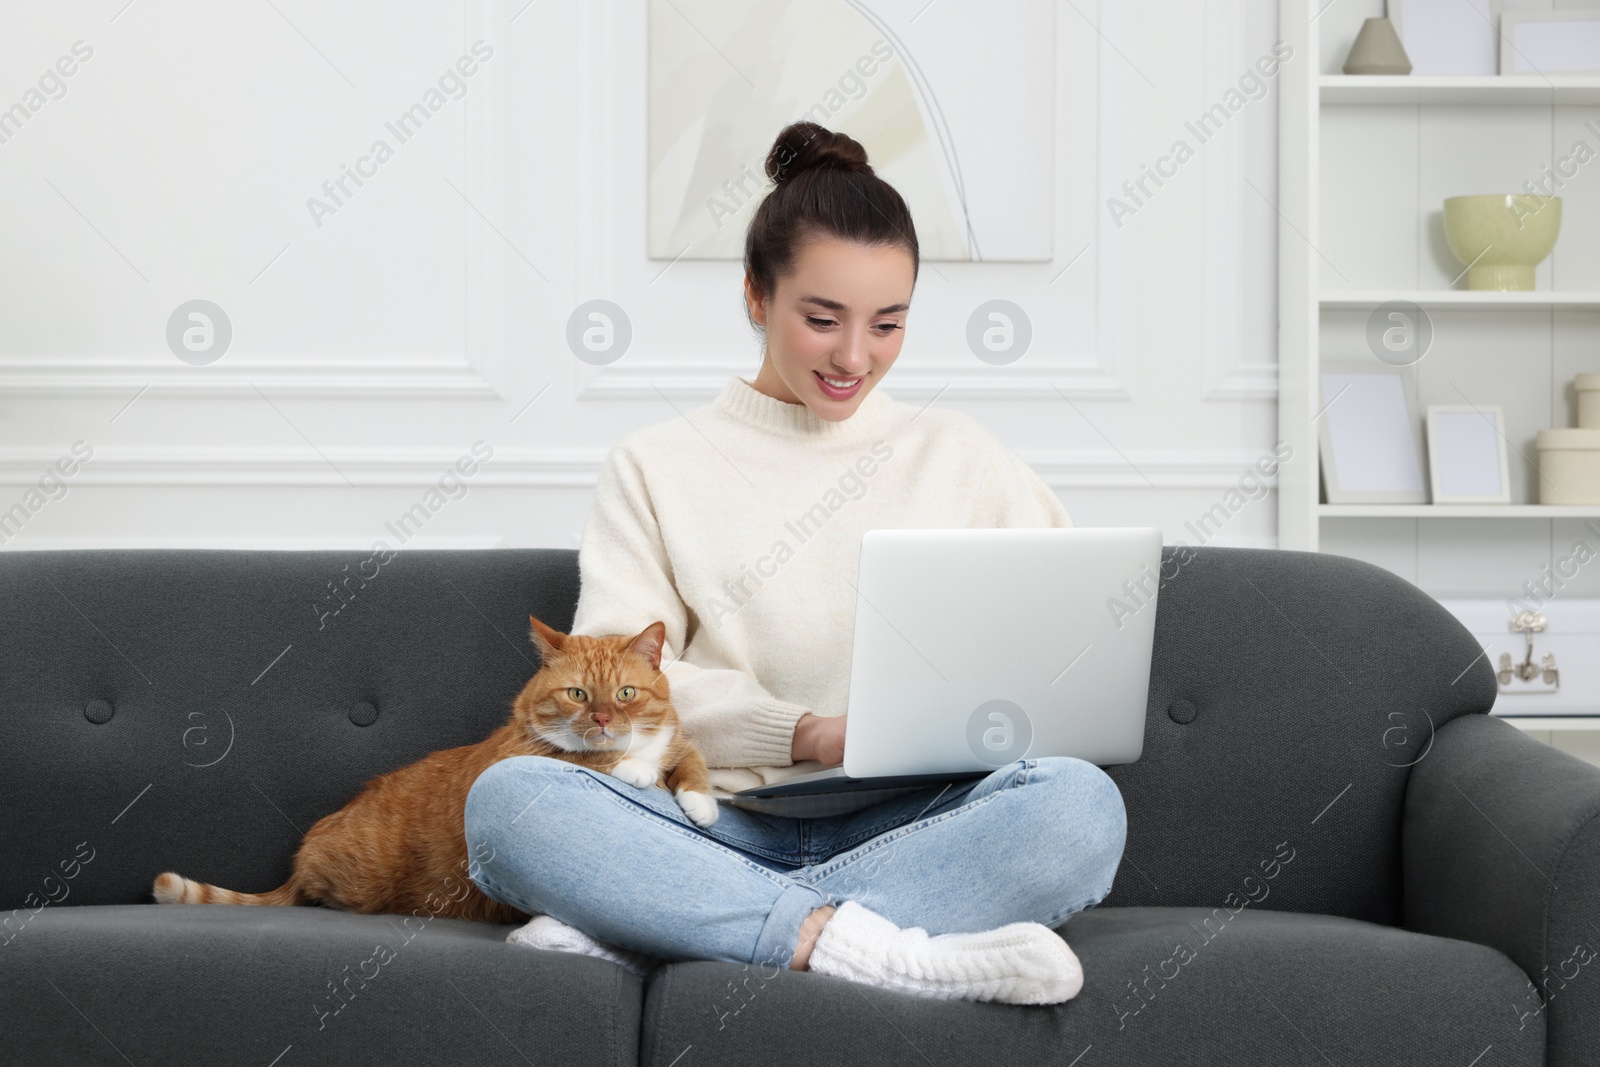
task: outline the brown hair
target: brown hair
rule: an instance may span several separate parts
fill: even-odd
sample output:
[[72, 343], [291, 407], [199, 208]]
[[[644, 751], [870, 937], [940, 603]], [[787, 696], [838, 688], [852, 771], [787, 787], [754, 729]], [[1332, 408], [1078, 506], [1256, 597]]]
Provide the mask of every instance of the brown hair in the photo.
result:
[[914, 283], [919, 265], [919, 246], [909, 210], [899, 193], [872, 170], [863, 147], [849, 136], [808, 121], [797, 121], [780, 132], [766, 158], [765, 173], [776, 184], [756, 209], [746, 235], [744, 265], [756, 294], [769, 298], [779, 278], [792, 272], [798, 248], [815, 237], [830, 236], [860, 244], [898, 246], [911, 253]]

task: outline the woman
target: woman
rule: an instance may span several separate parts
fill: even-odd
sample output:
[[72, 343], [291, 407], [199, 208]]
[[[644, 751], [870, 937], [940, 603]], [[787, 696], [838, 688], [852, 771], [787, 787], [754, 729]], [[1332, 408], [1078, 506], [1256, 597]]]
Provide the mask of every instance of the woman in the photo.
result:
[[[635, 431], [607, 454], [580, 550], [581, 591], [573, 634], [635, 633], [659, 618], [668, 628], [662, 663], [684, 731], [706, 756], [716, 797], [842, 762], [858, 553], [868, 528], [1067, 527], [1071, 519], [1050, 488], [975, 420], [948, 409], [902, 405], [877, 389], [899, 355], [919, 260], [915, 229], [903, 199], [873, 171], [855, 140], [802, 121], [780, 133], [765, 168], [776, 185], [756, 210], [746, 237], [746, 312], [767, 343], [755, 380], [732, 377], [716, 400], [680, 419]], [[475, 881], [486, 894], [537, 916], [512, 941], [606, 957], [642, 973], [661, 958], [725, 960], [824, 973], [931, 997], [1041, 1004], [1067, 1001], [1081, 989], [1082, 968], [1054, 926], [1108, 894], [1125, 843], [1125, 813], [1119, 789], [1098, 766], [1070, 757], [1019, 760], [975, 781], [921, 789], [841, 815], [796, 820], [720, 804], [720, 819], [702, 830], [687, 819], [664, 788], [640, 789], [559, 760], [529, 756], [500, 761], [476, 781], [466, 807], [467, 838], [496, 848]], [[536, 799], [540, 817], [506, 827]]]

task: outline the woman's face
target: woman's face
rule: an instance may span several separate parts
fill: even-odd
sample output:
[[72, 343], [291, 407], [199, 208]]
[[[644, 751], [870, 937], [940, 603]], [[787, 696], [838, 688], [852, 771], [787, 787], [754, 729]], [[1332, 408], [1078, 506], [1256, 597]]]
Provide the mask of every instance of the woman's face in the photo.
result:
[[786, 403], [803, 403], [821, 418], [832, 422], [849, 418], [894, 363], [900, 352], [914, 279], [911, 254], [903, 247], [864, 245], [827, 237], [807, 241], [797, 253], [794, 271], [778, 279], [768, 300], [757, 298], [747, 277], [746, 288], [752, 319], [766, 328], [766, 352], [754, 385], [758, 391]]

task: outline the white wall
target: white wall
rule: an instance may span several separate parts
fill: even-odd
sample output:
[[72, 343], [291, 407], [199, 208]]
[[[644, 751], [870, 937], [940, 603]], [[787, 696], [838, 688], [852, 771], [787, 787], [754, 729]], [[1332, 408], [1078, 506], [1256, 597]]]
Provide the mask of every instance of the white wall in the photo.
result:
[[[741, 312], [737, 263], [645, 258], [645, 3], [553, 0], [395, 5], [108, 0], [88, 5], [7, 5], [0, 14], [0, 109], [14, 105], [80, 40], [93, 52], [0, 146], [0, 505], [41, 504], [4, 549], [165, 545], [365, 548], [453, 464], [481, 439], [494, 453], [410, 543], [446, 547], [576, 545], [601, 457], [622, 434], [706, 402], [732, 372], [753, 376], [760, 354]], [[1275, 84], [1239, 109], [1119, 227], [1105, 204], [1187, 131], [1275, 42], [1275, 6], [1267, 0], [1150, 0], [1141, 4], [1076, 2], [1056, 10], [1056, 261], [1049, 264], [924, 263], [901, 360], [882, 386], [893, 396], [962, 408], [982, 420], [1054, 485], [1080, 525], [1159, 524], [1171, 540], [1199, 541], [1186, 527], [1230, 490], [1275, 440]], [[964, 350], [965, 317], [994, 296], [1020, 303], [1034, 321], [1034, 348], [1015, 365], [991, 368]], [[600, 296], [624, 307], [634, 327], [628, 355], [605, 368], [580, 363], [565, 346], [566, 319], [577, 304]], [[167, 317], [196, 297], [221, 305], [234, 327], [229, 351], [205, 366], [183, 364], [167, 348]], [[403, 145], [385, 129], [481, 39], [494, 52]], [[396, 150], [333, 213], [314, 218], [306, 203], [384, 136]], [[1211, 543], [1272, 545], [1275, 507], [1270, 498], [1242, 505]], [[52, 500], [28, 490], [78, 440], [94, 451]]]

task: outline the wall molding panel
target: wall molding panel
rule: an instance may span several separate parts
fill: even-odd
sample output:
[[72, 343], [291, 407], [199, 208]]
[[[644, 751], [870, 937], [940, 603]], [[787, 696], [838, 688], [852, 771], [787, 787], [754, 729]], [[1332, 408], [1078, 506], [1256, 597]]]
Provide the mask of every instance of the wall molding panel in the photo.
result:
[[[743, 319], [735, 261], [647, 258], [648, 0], [466, 0], [412, 8], [398, 21], [376, 0], [290, 11], [303, 36], [270, 7], [134, 5], [115, 23], [116, 43], [73, 84], [71, 101], [41, 113], [6, 150], [15, 165], [0, 176], [0, 220], [16, 250], [0, 358], [0, 511], [12, 505], [80, 437], [95, 453], [6, 550], [80, 547], [359, 548], [395, 501], [414, 501], [482, 437], [495, 452], [468, 481], [477, 505], [451, 508], [418, 544], [457, 548], [574, 543], [609, 446], [635, 429], [692, 411], [759, 366], [760, 344]], [[1239, 112], [1143, 213], [1119, 230], [1106, 202], [1277, 38], [1274, 0], [1055, 0], [1055, 251], [1052, 263], [924, 261], [916, 290], [916, 324], [884, 388], [901, 403], [953, 403], [988, 425], [1059, 494], [1080, 524], [1160, 524], [1171, 541], [1272, 449], [1278, 388], [1272, 325], [1277, 215], [1246, 183], [1275, 156], [1278, 89]], [[495, 53], [332, 218], [308, 220], [304, 198], [355, 160], [479, 38]], [[234, 346], [210, 365], [190, 366], [168, 352], [163, 328], [173, 309], [189, 298], [215, 299], [234, 320]], [[1034, 320], [1033, 346], [1011, 365], [988, 365], [968, 350], [964, 328], [971, 311], [988, 299], [1014, 299]], [[593, 299], [614, 300], [631, 317], [631, 345], [613, 364], [590, 365], [568, 349], [571, 313]], [[104, 24], [102, 14], [46, 4], [30, 17], [21, 46], [46, 51]], [[208, 92], [138, 72], [181, 51]], [[1229, 532], [1257, 544], [1275, 529], [1263, 504]], [[220, 55], [198, 45], [213, 38], [250, 44]], [[205, 130], [205, 152], [168, 132]]]
[[[70, 479], [71, 486], [347, 486], [346, 477], [357, 486], [431, 486], [454, 465], [466, 449], [323, 449], [325, 459], [302, 448], [213, 449], [200, 456], [186, 448], [100, 448]], [[1262, 454], [1238, 450], [1148, 449], [1139, 450], [1019, 448], [1015, 451], [1054, 489], [1100, 488], [1232, 488]], [[608, 448], [549, 448], [496, 446], [492, 458], [480, 462], [478, 471], [465, 480], [471, 485], [540, 488], [594, 487]], [[0, 486], [28, 486], [61, 454], [59, 450], [13, 450], [0, 459]]]

